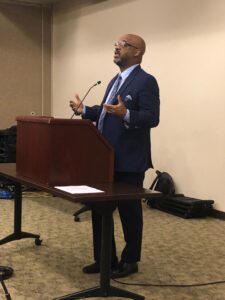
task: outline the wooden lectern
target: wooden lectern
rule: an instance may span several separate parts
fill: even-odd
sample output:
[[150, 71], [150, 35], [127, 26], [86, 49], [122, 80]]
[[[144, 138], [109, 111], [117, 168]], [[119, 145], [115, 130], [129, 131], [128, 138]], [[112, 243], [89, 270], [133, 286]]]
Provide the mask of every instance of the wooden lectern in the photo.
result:
[[114, 170], [114, 153], [112, 148], [109, 144], [98, 131], [91, 121], [84, 120], [59, 119], [51, 117], [38, 117], [25, 116], [21, 117], [17, 117], [17, 142], [16, 165], [17, 176], [28, 179], [38, 183], [50, 186], [65, 185], [78, 185], [82, 184], [89, 185], [99, 183], [112, 183]]

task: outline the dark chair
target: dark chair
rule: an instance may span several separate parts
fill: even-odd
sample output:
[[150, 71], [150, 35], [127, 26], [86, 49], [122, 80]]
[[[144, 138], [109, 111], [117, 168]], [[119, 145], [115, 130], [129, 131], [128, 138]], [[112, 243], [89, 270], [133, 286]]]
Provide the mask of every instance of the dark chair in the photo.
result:
[[74, 218], [75, 223], [76, 222], [79, 222], [80, 220], [79, 214], [80, 215], [82, 213], [90, 210], [90, 207], [86, 205], [83, 206], [83, 207], [78, 210], [73, 214]]

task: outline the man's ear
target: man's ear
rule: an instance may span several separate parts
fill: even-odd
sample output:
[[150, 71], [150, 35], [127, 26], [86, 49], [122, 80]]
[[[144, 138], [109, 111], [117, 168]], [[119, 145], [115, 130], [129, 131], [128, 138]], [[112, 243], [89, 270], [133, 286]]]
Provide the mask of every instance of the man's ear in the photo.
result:
[[136, 50], [134, 56], [137, 57], [141, 55], [141, 50], [137, 49]]

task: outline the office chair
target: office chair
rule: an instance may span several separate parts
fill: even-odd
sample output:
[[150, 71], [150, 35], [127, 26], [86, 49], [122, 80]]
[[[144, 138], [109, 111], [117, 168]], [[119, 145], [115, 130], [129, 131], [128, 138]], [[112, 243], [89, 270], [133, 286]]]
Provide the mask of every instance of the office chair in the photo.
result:
[[74, 218], [75, 223], [76, 222], [79, 222], [80, 220], [79, 214], [80, 215], [82, 213], [90, 210], [90, 207], [88, 205], [84, 205], [83, 207], [78, 210], [73, 214]]

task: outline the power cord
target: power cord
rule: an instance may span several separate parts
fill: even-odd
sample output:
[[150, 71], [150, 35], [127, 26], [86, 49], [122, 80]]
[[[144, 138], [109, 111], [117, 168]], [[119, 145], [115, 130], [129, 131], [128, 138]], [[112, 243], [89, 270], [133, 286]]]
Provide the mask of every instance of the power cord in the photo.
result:
[[8, 300], [12, 300], [11, 296], [10, 295], [4, 282], [4, 280], [6, 280], [10, 278], [13, 274], [14, 271], [13, 270], [11, 267], [1, 266], [0, 267], [0, 282], [4, 291], [6, 299]]
[[225, 280], [212, 282], [203, 283], [191, 284], [160, 284], [142, 283], [134, 283], [124, 282], [114, 279], [112, 280], [114, 281], [121, 284], [127, 285], [140, 286], [144, 286], [149, 287], [147, 286], [158, 287], [194, 287], [210, 285], [219, 284], [225, 283]]

